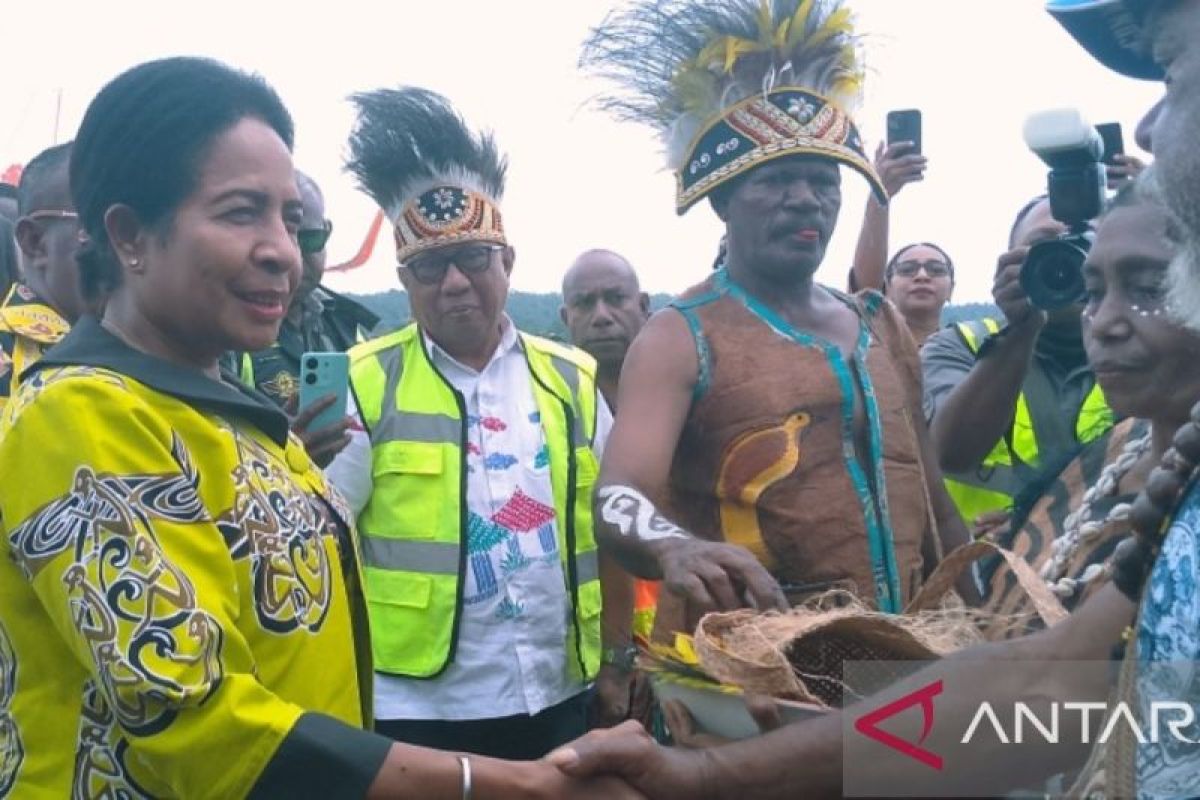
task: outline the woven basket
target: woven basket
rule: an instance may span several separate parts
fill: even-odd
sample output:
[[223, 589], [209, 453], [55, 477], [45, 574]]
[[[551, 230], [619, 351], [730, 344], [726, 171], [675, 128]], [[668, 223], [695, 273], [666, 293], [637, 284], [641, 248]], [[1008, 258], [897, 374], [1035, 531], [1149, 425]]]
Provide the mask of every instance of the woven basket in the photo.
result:
[[782, 614], [761, 614], [751, 611], [710, 614], [701, 619], [693, 642], [703, 670], [717, 680], [742, 687], [749, 692], [832, 707], [841, 705], [844, 689], [857, 694], [866, 687], [845, 686], [842, 666], [845, 661], [903, 661], [935, 659], [950, 649], [906, 625], [903, 618], [877, 614], [854, 606], [843, 608], [801, 607]]

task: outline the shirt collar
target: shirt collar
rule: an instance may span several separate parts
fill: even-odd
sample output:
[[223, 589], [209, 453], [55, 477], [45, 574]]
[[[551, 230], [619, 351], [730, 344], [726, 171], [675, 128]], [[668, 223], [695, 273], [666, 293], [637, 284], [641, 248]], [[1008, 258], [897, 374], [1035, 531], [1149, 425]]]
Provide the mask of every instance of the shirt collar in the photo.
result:
[[[510, 317], [506, 313], [502, 315], [500, 323], [502, 327], [501, 338], [495, 351], [489, 360], [488, 365], [505, 356], [520, 346], [519, 332]], [[428, 355], [433, 360], [451, 364], [472, 374], [479, 374], [486, 370], [487, 366], [480, 370], [465, 365], [449, 354], [439, 345], [422, 329], [422, 338]]]
[[197, 371], [166, 361], [133, 348], [107, 330], [94, 317], [86, 316], [79, 320], [62, 342], [52, 348], [22, 375], [22, 381], [39, 369], [58, 367], [83, 366], [103, 368], [131, 378], [159, 392], [176, 398], [194, 407], [241, 419], [254, 425], [282, 447], [287, 443], [289, 426], [287, 417], [264, 394], [243, 385], [230, 375], [225, 381], [215, 381]]

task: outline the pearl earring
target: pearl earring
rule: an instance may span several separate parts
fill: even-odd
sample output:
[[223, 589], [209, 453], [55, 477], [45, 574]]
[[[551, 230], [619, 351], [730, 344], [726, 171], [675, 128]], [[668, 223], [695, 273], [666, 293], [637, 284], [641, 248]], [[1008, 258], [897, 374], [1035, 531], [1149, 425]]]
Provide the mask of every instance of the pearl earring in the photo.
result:
[[138, 267], [140, 262], [139, 263], [139, 259], [135, 257], [130, 260], [130, 266], [134, 268]]

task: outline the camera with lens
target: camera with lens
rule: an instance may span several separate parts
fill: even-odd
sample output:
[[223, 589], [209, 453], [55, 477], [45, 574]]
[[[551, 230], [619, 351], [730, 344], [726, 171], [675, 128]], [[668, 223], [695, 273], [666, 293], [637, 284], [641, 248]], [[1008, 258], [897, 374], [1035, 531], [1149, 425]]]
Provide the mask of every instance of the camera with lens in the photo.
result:
[[1041, 310], [1054, 311], [1080, 303], [1084, 296], [1083, 266], [1094, 238], [1090, 222], [1101, 214], [1105, 199], [1106, 175], [1103, 161], [1103, 142], [1099, 133], [1074, 109], [1056, 109], [1032, 115], [1025, 124], [1024, 137], [1027, 144], [1050, 168], [1048, 179], [1048, 195], [1052, 216], [1068, 227], [1067, 233], [1032, 246], [1021, 269], [1020, 284], [1033, 305]]

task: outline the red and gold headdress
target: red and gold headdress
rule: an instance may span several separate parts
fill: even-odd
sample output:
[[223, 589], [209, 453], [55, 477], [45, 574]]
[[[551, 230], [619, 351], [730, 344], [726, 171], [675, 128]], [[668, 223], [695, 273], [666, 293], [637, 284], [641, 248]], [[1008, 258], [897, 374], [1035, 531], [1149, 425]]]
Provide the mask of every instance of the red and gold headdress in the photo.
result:
[[446, 98], [424, 89], [410, 87], [356, 94], [352, 98], [359, 115], [350, 139], [347, 169], [357, 177], [360, 187], [374, 198], [392, 222], [398, 260], [402, 262], [423, 251], [444, 245], [473, 241], [507, 244], [499, 205], [504, 189], [506, 162], [489, 133], [473, 134]]
[[864, 71], [849, 9], [839, 0], [637, 0], [590, 33], [581, 63], [622, 86], [627, 92], [602, 99], [603, 105], [621, 117], [647, 123], [658, 129], [665, 142], [668, 162], [677, 175], [677, 211], [681, 214], [717, 187], [770, 160], [796, 154], [825, 156], [863, 174], [882, 203], [888, 195], [873, 167], [848, 111], [859, 99]]

